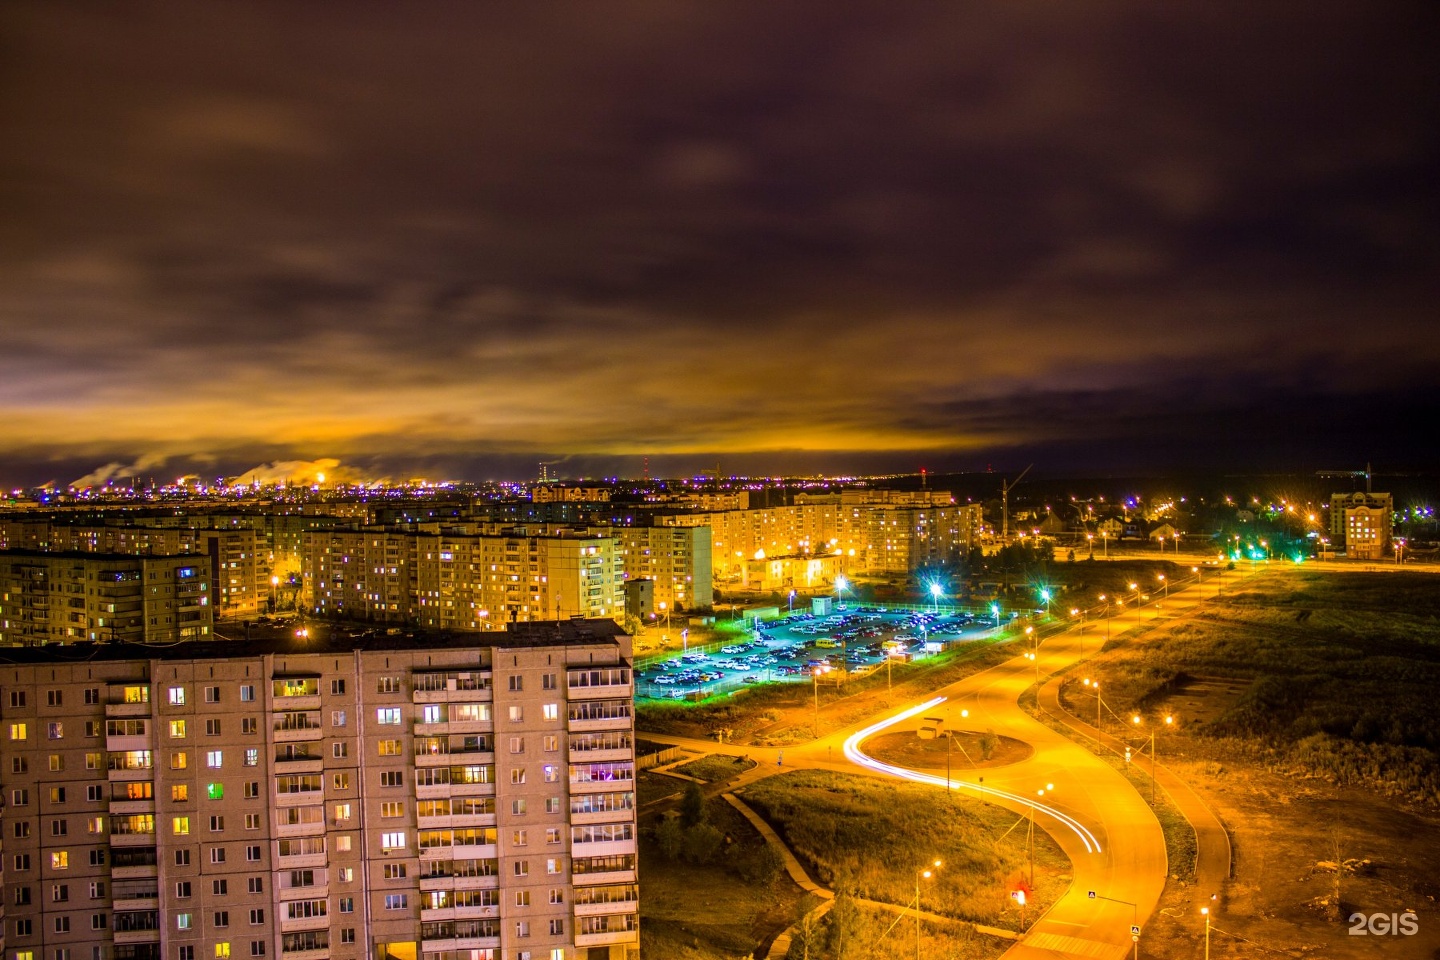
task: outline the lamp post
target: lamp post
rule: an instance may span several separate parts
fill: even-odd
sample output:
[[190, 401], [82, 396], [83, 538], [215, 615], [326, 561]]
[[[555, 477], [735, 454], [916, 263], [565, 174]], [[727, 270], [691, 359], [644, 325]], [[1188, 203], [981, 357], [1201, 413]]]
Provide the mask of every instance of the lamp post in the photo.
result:
[[990, 610], [995, 619], [995, 625], [998, 630], [1000, 624], [1000, 611], [998, 603], [992, 603], [990, 606]]
[[814, 727], [816, 740], [820, 737], [818, 710], [818, 678], [823, 669], [817, 666], [812, 672], [814, 695]]
[[1131, 591], [1136, 591], [1135, 604], [1137, 616], [1137, 627], [1141, 625], [1141, 598], [1138, 592], [1138, 585], [1135, 583], [1130, 583], [1128, 586]]
[[790, 589], [788, 596], [788, 613], [793, 615], [793, 606], [796, 595], [796, 590]]
[[1157, 574], [1158, 581], [1161, 582], [1164, 595], [1168, 600], [1168, 578], [1163, 574]]
[[1098, 681], [1091, 681], [1088, 677], [1083, 680], [1084, 685], [1093, 689], [1096, 697], [1096, 729], [1099, 730], [1101, 722], [1101, 706], [1100, 685]]
[[836, 601], [837, 610], [843, 606], [842, 594], [847, 588], [847, 579], [842, 575], [836, 577], [835, 581]]
[[1033, 626], [1027, 626], [1025, 629], [1026, 638], [1033, 641], [1033, 650], [1025, 655], [1034, 662], [1035, 668], [1036, 682], [1040, 682], [1040, 672], [1038, 662], [1038, 649], [1040, 641], [1038, 636], [1035, 632]]
[[1208, 907], [1202, 907], [1201, 912], [1205, 919], [1205, 960], [1209, 960], [1210, 953], [1209, 949], [1210, 939], [1210, 916]]
[[[1034, 890], [1034, 870], [1033, 847], [1034, 817], [1035, 804], [1031, 803], [1028, 807], [1029, 815], [1029, 827], [1027, 833], [1027, 856], [1029, 867], [1029, 887]], [[1049, 792], [1054, 792], [1054, 783], [1047, 783], [1045, 788], [1037, 790], [1037, 798], [1043, 798]]]
[[1050, 612], [1050, 604], [1052, 597], [1050, 590], [1047, 588], [1042, 588], [1040, 591], [1040, 595], [1045, 605], [1045, 611], [1047, 619], [1048, 619]]
[[1101, 535], [1102, 539], [1103, 553], [1104, 560], [1108, 560], [1108, 532], [1102, 531]]
[[1094, 534], [1087, 533], [1086, 538], [1088, 542], [1088, 558], [1093, 561], [1093, 546]]
[[1110, 610], [1111, 604], [1107, 598], [1107, 594], [1101, 594], [1098, 599], [1106, 604], [1104, 613], [1106, 630], [1106, 640], [1108, 644], [1111, 637]]
[[933, 872], [943, 865], [941, 859], [935, 859], [931, 868], [916, 871], [915, 892], [916, 932], [915, 936], [916, 960], [920, 958], [920, 882], [922, 878], [929, 879], [933, 876]]

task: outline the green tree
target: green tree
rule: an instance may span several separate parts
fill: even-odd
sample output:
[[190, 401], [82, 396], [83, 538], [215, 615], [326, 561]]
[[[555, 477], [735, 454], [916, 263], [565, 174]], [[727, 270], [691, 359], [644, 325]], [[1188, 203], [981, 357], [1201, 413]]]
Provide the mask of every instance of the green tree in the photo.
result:
[[708, 864], [714, 859], [723, 844], [724, 836], [721, 831], [707, 823], [699, 823], [685, 831], [684, 846], [686, 859], [697, 864]]
[[683, 795], [680, 812], [681, 825], [688, 830], [697, 825], [707, 822], [706, 802], [703, 790], [699, 783], [691, 782]]
[[655, 831], [655, 838], [662, 853], [667, 859], [673, 861], [679, 858], [684, 842], [684, 831], [676, 817], [665, 817]]

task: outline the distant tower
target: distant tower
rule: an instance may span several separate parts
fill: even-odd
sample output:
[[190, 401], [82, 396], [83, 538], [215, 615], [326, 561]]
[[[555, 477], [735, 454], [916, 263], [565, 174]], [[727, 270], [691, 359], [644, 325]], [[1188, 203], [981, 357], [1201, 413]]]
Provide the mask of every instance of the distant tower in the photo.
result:
[[649, 462], [648, 456], [643, 458], [643, 464], [642, 477], [644, 482], [648, 483], [650, 479]]

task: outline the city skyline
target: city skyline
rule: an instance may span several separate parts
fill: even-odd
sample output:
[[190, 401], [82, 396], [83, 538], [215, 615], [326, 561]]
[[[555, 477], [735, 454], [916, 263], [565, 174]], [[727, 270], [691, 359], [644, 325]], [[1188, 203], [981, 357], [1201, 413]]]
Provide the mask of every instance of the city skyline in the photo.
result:
[[1435, 467], [1414, 430], [1434, 417], [1436, 250], [1434, 12], [1420, 6], [1215, 12], [1203, 5], [993, 11], [627, 4], [545, 11], [436, 6], [422, 19], [392, 9], [132, 7], [123, 14], [19, 4], [4, 11], [0, 222], [0, 416], [0, 485], [67, 484], [109, 464], [115, 476], [233, 475], [273, 461], [336, 459], [359, 478], [528, 479], [539, 461], [561, 461], [568, 476], [693, 473], [721, 462], [734, 473], [1017, 471], [1037, 459], [1059, 469], [1128, 471]]

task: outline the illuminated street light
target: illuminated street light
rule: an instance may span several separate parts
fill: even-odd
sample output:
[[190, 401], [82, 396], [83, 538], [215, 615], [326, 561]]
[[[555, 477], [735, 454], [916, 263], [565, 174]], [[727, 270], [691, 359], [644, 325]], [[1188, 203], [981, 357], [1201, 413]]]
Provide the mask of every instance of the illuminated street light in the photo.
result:
[[932, 612], [938, 613], [938, 603], [942, 593], [941, 584], [932, 582], [928, 588], [932, 598]]
[[1211, 923], [1208, 907], [1202, 907], [1201, 912], [1205, 919], [1205, 952], [1204, 954], [1205, 960], [1209, 960], [1210, 952], [1210, 931]]
[[915, 889], [916, 935], [915, 943], [916, 951], [916, 960], [920, 958], [920, 882], [921, 878], [930, 879], [934, 872], [943, 865], [941, 859], [935, 859], [931, 869], [923, 869], [916, 872]]

